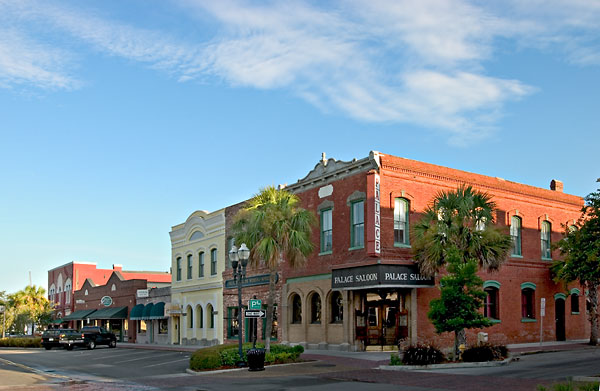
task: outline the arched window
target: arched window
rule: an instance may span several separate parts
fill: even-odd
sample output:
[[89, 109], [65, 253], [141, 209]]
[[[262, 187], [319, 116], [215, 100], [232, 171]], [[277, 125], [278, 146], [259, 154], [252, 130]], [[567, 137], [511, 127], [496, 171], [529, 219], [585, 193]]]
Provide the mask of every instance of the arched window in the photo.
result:
[[302, 323], [302, 305], [300, 296], [297, 294], [293, 294], [292, 299], [291, 297], [292, 312], [292, 316], [291, 323], [294, 324], [298, 324]]
[[177, 281], [181, 281], [181, 274], [182, 270], [181, 261], [181, 257], [178, 257], [176, 260], [176, 279]]
[[543, 221], [541, 225], [541, 251], [542, 259], [549, 260], [551, 259], [551, 224], [547, 221]]
[[409, 234], [409, 201], [403, 198], [395, 198], [394, 215], [394, 244], [397, 245], [406, 246], [410, 245]]
[[192, 256], [193, 255], [189, 254], [187, 256], [187, 279], [191, 279], [192, 277]]
[[331, 301], [330, 305], [331, 311], [331, 323], [343, 323], [343, 301], [341, 293], [338, 291], [334, 291], [331, 295]]
[[85, 296], [89, 295], [88, 294], [88, 290], [86, 289], [84, 293]]
[[217, 249], [212, 249], [211, 252], [211, 275], [216, 275], [217, 273]]
[[579, 314], [580, 309], [579, 304], [579, 295], [576, 291], [572, 290], [571, 293], [571, 310], [572, 314]]
[[204, 277], [204, 252], [199, 252], [199, 277]]
[[116, 289], [117, 289], [115, 284], [113, 283], [111, 287], [111, 291], [116, 291]]
[[65, 290], [65, 302], [66, 304], [70, 304], [71, 302], [71, 294], [72, 288], [71, 281], [69, 278], [65, 284], [64, 292]]
[[188, 328], [193, 328], [193, 318], [194, 320], [193, 314], [193, 310], [191, 306], [188, 306], [187, 313], [188, 324]]
[[521, 245], [521, 218], [517, 216], [511, 216], [510, 234], [512, 242], [512, 246], [511, 255], [514, 256], [522, 256]]
[[203, 311], [202, 306], [198, 305], [196, 308], [197, 318], [197, 328], [203, 328], [204, 326]]
[[208, 325], [210, 329], [214, 329], [215, 325], [214, 318], [214, 309], [212, 305], [208, 303], [207, 308], [207, 314], [209, 318], [208, 321]]
[[528, 282], [521, 284], [522, 300], [522, 320], [529, 320], [536, 319], [535, 314], [535, 290], [536, 288], [535, 284]]
[[313, 294], [310, 301], [311, 305], [311, 323], [314, 324], [320, 324], [321, 322], [321, 299], [318, 293], [313, 293]]
[[489, 287], [484, 288], [486, 295], [484, 306], [484, 316], [489, 317], [487, 318], [498, 320], [499, 318], [499, 289], [490, 285]]

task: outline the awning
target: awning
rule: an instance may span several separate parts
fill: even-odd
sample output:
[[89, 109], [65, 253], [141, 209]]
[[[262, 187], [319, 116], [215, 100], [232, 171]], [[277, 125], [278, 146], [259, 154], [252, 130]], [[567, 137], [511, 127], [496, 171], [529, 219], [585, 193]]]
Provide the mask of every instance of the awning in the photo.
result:
[[129, 319], [132, 320], [141, 320], [144, 308], [144, 305], [142, 304], [136, 304], [138, 305], [134, 306], [130, 313], [130, 315]]
[[153, 303], [149, 303], [145, 305], [143, 312], [142, 319], [146, 320], [150, 319], [150, 314], [151, 316], [152, 309], [154, 306], [154, 304]]
[[53, 320], [48, 323], [52, 324], [60, 324], [64, 322], [66, 322], [62, 319], [64, 318], [60, 318]]
[[128, 314], [128, 307], [110, 307], [108, 308], [103, 308], [98, 310], [89, 316], [90, 319], [126, 319]]
[[159, 303], [155, 303], [151, 311], [150, 318], [151, 319], [164, 319], [166, 318], [164, 310], [165, 304], [164, 302], [157, 302]]
[[79, 320], [83, 320], [84, 319], [89, 318], [90, 314], [94, 313], [97, 310], [93, 309], [88, 309], [84, 310], [78, 310], [62, 318], [63, 321]]

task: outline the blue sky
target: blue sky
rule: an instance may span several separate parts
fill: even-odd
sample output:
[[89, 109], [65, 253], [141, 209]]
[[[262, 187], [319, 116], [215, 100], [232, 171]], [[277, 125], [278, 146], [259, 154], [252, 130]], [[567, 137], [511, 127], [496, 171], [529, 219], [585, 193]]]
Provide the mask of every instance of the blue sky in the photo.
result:
[[246, 199], [266, 185], [295, 182], [315, 166], [323, 152], [341, 161], [365, 157], [372, 150], [548, 188], [551, 179], [564, 180], [565, 192], [583, 196], [597, 189], [600, 110], [600, 1], [574, 0], [481, 2], [429, 0], [421, 1], [217, 1], [188, 0], [22, 1], [0, 0], [0, 257], [3, 267], [0, 290], [15, 291], [26, 286], [30, 270], [34, 283], [46, 287], [48, 269], [74, 260], [96, 262], [100, 268], [122, 263], [128, 270], [168, 270], [170, 263], [169, 229], [200, 209], [212, 211]]

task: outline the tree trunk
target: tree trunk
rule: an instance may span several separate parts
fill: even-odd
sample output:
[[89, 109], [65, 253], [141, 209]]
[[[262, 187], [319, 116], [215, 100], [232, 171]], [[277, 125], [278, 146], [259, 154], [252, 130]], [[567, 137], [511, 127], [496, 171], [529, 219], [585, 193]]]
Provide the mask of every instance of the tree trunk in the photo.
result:
[[269, 280], [269, 293], [267, 299], [267, 311], [266, 315], [265, 336], [265, 348], [266, 352], [270, 352], [270, 341], [272, 329], [274, 308], [275, 294], [277, 270], [271, 270]]
[[459, 358], [461, 353], [460, 349], [460, 345], [462, 345], [466, 347], [466, 333], [465, 329], [460, 329], [462, 330], [455, 331], [455, 347], [454, 345], [455, 358]]
[[590, 334], [590, 338], [589, 345], [598, 345], [598, 339], [600, 324], [600, 319], [598, 311], [598, 289], [599, 285], [596, 281], [595, 283], [588, 283], [588, 297], [590, 301], [589, 319], [591, 327]]

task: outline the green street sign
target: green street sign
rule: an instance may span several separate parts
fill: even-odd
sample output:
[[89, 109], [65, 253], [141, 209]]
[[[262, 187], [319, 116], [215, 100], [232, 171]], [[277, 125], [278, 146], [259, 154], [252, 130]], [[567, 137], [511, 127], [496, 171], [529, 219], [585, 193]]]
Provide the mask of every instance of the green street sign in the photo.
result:
[[248, 308], [251, 310], [260, 310], [262, 307], [262, 301], [258, 299], [251, 299], [250, 301], [249, 299], [249, 304]]

